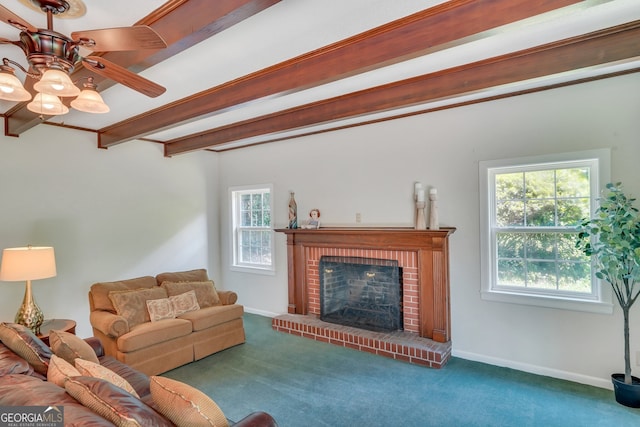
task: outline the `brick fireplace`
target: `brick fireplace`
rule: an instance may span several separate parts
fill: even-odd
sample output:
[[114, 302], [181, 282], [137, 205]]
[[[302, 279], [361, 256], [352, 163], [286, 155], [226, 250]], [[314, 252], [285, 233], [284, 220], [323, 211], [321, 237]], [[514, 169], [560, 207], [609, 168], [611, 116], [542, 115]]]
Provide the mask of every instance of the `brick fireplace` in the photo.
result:
[[[447, 362], [451, 354], [449, 294], [448, 238], [456, 229], [448, 228], [437, 230], [416, 230], [408, 228], [322, 228], [317, 230], [299, 229], [277, 229], [287, 235], [289, 292], [289, 303], [288, 314], [275, 317], [271, 325], [277, 330], [422, 365], [439, 368]], [[402, 298], [403, 324], [401, 330], [388, 332], [376, 332], [349, 326], [331, 324], [320, 320], [320, 280], [319, 267], [322, 256], [365, 258], [397, 261], [402, 273]]]

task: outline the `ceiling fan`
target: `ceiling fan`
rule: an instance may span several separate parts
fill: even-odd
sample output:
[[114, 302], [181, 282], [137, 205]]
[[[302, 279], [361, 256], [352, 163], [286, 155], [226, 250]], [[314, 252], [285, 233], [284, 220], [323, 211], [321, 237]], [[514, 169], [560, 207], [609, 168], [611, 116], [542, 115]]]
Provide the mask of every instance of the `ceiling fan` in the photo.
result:
[[47, 14], [47, 29], [37, 28], [0, 4], [0, 20], [20, 30], [20, 39], [16, 41], [0, 38], [0, 44], [12, 44], [19, 47], [23, 50], [29, 65], [27, 69], [15, 61], [5, 58], [0, 65], [0, 99], [15, 101], [26, 101], [32, 98], [15, 76], [14, 66], [19, 68], [28, 76], [38, 81], [33, 84], [33, 89], [38, 92], [27, 108], [32, 111], [47, 115], [65, 114], [69, 109], [57, 99], [58, 105], [54, 108], [50, 107], [49, 103], [57, 103], [51, 96], [78, 96], [70, 105], [76, 109], [96, 113], [109, 111], [99, 95], [92, 77], [86, 78], [82, 92], [71, 80], [69, 76], [80, 62], [88, 69], [97, 74], [115, 81], [150, 97], [156, 97], [165, 92], [165, 88], [97, 55], [81, 56], [80, 51], [81, 47], [100, 52], [152, 49], [161, 49], [168, 46], [158, 33], [148, 26], [123, 27], [72, 32], [70, 37], [53, 30], [53, 16], [63, 14], [70, 9], [72, 0], [29, 0], [33, 5]]

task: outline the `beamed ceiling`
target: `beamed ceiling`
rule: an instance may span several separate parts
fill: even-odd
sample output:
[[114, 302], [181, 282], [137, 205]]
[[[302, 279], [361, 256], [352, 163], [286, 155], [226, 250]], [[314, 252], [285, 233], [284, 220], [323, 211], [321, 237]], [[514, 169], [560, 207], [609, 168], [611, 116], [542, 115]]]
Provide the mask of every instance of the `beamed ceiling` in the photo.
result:
[[[115, 0], [108, 2], [86, 2], [87, 14], [76, 19], [54, 19], [55, 30], [66, 35], [77, 30], [144, 24], [152, 27], [168, 42], [166, 50], [96, 53], [167, 88], [165, 94], [153, 99], [78, 67], [71, 78], [93, 75], [111, 112], [101, 115], [73, 112], [63, 116], [42, 118], [27, 110], [25, 103], [0, 102], [5, 120], [5, 135], [19, 137], [35, 126], [54, 125], [95, 132], [97, 146], [104, 149], [145, 139], [163, 144], [166, 157], [199, 150], [223, 151], [416, 114], [421, 114], [640, 71], [640, 0], [447, 0], [217, 0], [129, 1]], [[16, 0], [2, 1], [3, 6], [32, 23], [44, 28], [47, 18]], [[0, 55], [18, 60], [22, 52], [13, 45], [0, 45]], [[17, 39], [17, 29], [0, 23], [0, 37]]]

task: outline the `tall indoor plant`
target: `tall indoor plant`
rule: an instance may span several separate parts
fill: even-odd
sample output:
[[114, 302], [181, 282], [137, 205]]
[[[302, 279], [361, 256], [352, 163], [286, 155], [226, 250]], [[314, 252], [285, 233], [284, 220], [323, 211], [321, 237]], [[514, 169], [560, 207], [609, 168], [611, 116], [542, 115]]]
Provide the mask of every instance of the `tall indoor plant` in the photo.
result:
[[638, 298], [640, 291], [640, 214], [633, 204], [635, 199], [627, 197], [623, 190], [622, 183], [607, 183], [600, 205], [592, 219], [584, 219], [578, 228], [579, 233], [576, 246], [593, 259], [596, 276], [610, 284], [622, 310], [624, 319], [624, 342], [625, 374], [612, 374], [612, 378], [617, 401], [628, 406], [640, 407], [640, 380], [631, 374], [629, 328], [629, 311]]

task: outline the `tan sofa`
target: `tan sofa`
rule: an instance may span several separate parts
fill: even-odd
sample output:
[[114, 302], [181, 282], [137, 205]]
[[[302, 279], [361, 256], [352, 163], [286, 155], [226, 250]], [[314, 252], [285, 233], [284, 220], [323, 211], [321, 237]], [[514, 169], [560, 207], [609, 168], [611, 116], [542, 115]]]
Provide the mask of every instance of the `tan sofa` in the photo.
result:
[[[204, 269], [190, 271], [162, 273], [155, 277], [149, 276], [113, 282], [94, 283], [89, 291], [90, 319], [94, 335], [100, 339], [106, 354], [148, 375], [156, 375], [228, 348], [245, 342], [242, 305], [236, 304], [237, 296], [233, 291], [218, 291]], [[198, 303], [188, 311], [173, 317], [176, 312], [152, 309], [156, 307], [187, 307], [193, 300], [194, 293]]]

